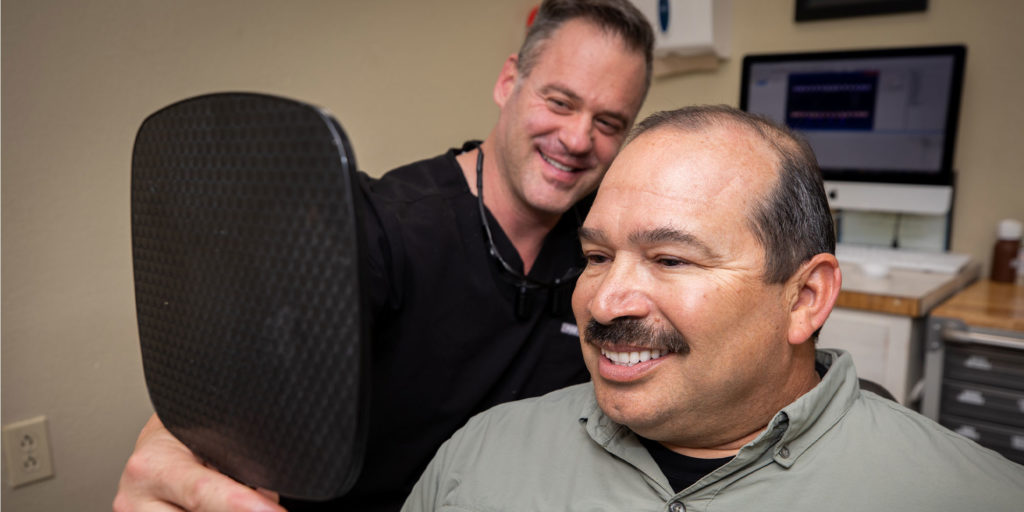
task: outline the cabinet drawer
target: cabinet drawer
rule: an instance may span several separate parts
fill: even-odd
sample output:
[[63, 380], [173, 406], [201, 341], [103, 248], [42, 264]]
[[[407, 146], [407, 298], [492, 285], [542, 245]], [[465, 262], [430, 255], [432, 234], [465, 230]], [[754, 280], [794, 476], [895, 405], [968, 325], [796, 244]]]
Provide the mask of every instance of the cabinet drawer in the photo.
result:
[[1024, 352], [1005, 348], [973, 345], [968, 346], [949, 343], [946, 346], [945, 362], [943, 372], [944, 377], [960, 381], [984, 384], [1016, 390], [1024, 392]]
[[975, 441], [981, 445], [994, 450], [1011, 460], [1024, 465], [1024, 429], [1020, 429], [991, 423], [975, 419], [971, 419], [944, 414], [940, 418], [940, 423], [950, 429]]
[[940, 414], [944, 415], [948, 414], [968, 418], [975, 418], [1020, 428], [1024, 428], [1024, 392], [1015, 391], [962, 381], [947, 380], [943, 382]]

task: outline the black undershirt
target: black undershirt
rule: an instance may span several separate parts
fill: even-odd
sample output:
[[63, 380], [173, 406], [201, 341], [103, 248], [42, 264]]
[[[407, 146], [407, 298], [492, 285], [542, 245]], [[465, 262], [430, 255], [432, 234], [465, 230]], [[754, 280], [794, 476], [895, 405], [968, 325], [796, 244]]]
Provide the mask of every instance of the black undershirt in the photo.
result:
[[[733, 457], [707, 459], [691, 457], [670, 450], [658, 442], [637, 435], [638, 438], [650, 454], [668, 480], [674, 492], [678, 493], [685, 489], [731, 460]], [[828, 368], [816, 362], [815, 368], [819, 376], [823, 378]]]
[[679, 493], [706, 475], [728, 462], [733, 457], [706, 459], [691, 457], [670, 450], [658, 442], [637, 436], [648, 451], [668, 480], [674, 492]]

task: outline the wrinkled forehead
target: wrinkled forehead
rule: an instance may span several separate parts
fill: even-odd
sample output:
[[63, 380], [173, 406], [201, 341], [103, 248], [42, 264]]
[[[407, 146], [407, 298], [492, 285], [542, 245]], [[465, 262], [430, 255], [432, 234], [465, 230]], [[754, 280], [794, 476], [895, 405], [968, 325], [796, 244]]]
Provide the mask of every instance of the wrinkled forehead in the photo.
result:
[[766, 194], [777, 180], [778, 156], [769, 144], [749, 130], [741, 127], [726, 124], [711, 126], [692, 131], [668, 127], [660, 127], [644, 133], [626, 145], [612, 164], [601, 186], [593, 210], [600, 210], [602, 202], [634, 201], [643, 204], [649, 201], [657, 201], [665, 207], [722, 209], [746, 212], [750, 204]]

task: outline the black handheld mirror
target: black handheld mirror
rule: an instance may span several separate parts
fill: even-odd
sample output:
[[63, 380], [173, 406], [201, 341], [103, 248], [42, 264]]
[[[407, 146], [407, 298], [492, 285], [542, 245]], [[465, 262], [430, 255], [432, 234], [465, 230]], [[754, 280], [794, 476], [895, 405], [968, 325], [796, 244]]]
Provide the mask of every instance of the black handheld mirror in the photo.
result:
[[132, 158], [131, 227], [137, 314], [144, 373], [155, 412], [167, 428], [204, 461], [247, 485], [271, 489], [289, 497], [318, 500], [339, 496], [352, 486], [361, 468], [366, 431], [368, 351], [360, 277], [359, 200], [352, 149], [338, 122], [320, 108], [278, 97], [245, 93], [222, 93], [191, 98], [169, 106], [149, 116], [138, 130]]

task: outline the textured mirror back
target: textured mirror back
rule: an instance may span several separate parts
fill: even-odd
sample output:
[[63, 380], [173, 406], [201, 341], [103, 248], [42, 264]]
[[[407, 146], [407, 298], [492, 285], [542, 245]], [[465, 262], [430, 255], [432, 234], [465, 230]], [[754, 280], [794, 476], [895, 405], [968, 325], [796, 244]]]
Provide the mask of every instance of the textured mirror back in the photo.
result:
[[286, 496], [320, 500], [345, 493], [360, 472], [365, 435], [367, 350], [359, 282], [360, 262], [353, 152], [340, 125], [321, 109], [283, 98], [241, 92], [201, 96], [176, 103], [149, 116], [138, 131], [132, 159], [131, 214], [133, 259], [139, 336], [146, 382], [154, 408], [167, 428], [202, 458], [221, 471], [249, 485], [272, 489]]

